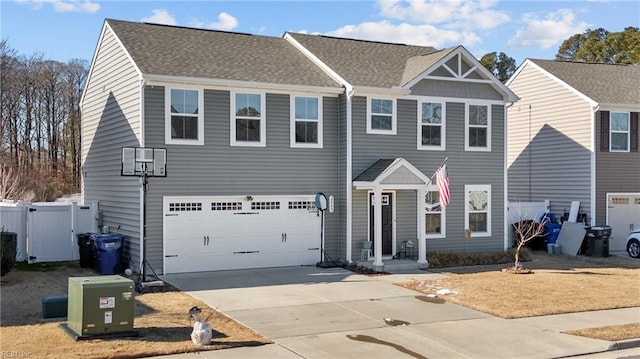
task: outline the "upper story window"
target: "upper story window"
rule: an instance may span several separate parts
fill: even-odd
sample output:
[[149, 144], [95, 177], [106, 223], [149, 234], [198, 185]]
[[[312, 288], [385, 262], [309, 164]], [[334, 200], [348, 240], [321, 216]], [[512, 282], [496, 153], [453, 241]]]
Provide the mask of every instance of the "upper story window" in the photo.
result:
[[440, 206], [439, 199], [439, 192], [435, 189], [427, 192], [425, 198], [425, 230], [426, 238], [445, 238], [445, 210]]
[[469, 230], [472, 237], [491, 236], [491, 185], [465, 185], [465, 229]]
[[238, 92], [231, 94], [231, 116], [230, 133], [231, 145], [240, 146], [259, 146], [264, 147], [266, 143], [265, 94], [255, 93], [242, 93]]
[[625, 113], [621, 112], [611, 112], [610, 117], [610, 151], [616, 151], [627, 152], [629, 151], [630, 129], [630, 117], [628, 112]]
[[290, 136], [290, 143], [291, 147], [299, 147], [322, 148], [323, 141], [322, 134], [322, 97], [291, 96], [291, 113]]
[[204, 145], [204, 123], [202, 107], [204, 102], [202, 89], [167, 88], [165, 90], [165, 142], [168, 144], [179, 144]]
[[490, 106], [486, 105], [471, 104], [467, 104], [465, 134], [465, 150], [470, 151], [491, 151], [491, 111]]
[[367, 115], [367, 133], [372, 134], [387, 134], [396, 135], [396, 116], [395, 111], [396, 105], [396, 101], [392, 99], [368, 98]]
[[422, 102], [418, 101], [418, 149], [430, 149], [441, 150], [445, 149], [445, 120], [444, 116], [445, 112], [445, 104], [437, 102]]

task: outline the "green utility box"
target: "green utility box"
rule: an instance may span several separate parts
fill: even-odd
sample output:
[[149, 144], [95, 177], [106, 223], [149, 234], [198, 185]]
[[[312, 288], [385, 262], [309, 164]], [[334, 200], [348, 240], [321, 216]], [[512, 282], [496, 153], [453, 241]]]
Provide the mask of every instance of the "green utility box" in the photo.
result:
[[68, 301], [67, 328], [81, 337], [133, 332], [134, 312], [134, 281], [118, 275], [104, 275], [102, 276], [80, 277], [70, 277], [68, 281]]

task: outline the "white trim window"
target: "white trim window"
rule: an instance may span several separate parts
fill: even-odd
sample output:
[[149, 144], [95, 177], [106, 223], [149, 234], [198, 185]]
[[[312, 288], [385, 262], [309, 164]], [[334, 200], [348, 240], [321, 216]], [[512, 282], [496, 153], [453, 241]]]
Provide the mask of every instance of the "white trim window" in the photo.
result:
[[251, 146], [266, 147], [266, 128], [265, 105], [265, 95], [262, 93], [231, 92], [231, 105], [230, 142], [232, 146]]
[[446, 210], [440, 206], [439, 199], [439, 191], [435, 188], [430, 188], [425, 197], [425, 238], [444, 238], [446, 235], [445, 229], [446, 217]]
[[427, 150], [445, 150], [446, 127], [445, 124], [445, 115], [446, 107], [445, 103], [428, 101], [418, 101], [418, 115], [417, 148]]
[[609, 133], [610, 139], [610, 152], [629, 152], [630, 136], [630, 114], [627, 112], [610, 112], [610, 129]]
[[396, 99], [388, 99], [367, 97], [367, 134], [379, 134], [396, 135]]
[[465, 229], [470, 231], [472, 237], [484, 237], [491, 236], [491, 185], [465, 185]]
[[491, 151], [491, 106], [486, 104], [466, 104], [465, 119], [465, 150], [470, 151]]
[[165, 87], [165, 144], [192, 145], [204, 145], [204, 123], [203, 108], [204, 101], [202, 89], [184, 88], [175, 88]]
[[308, 96], [291, 96], [290, 106], [291, 110], [290, 137], [290, 147], [322, 148], [323, 144], [322, 97]]

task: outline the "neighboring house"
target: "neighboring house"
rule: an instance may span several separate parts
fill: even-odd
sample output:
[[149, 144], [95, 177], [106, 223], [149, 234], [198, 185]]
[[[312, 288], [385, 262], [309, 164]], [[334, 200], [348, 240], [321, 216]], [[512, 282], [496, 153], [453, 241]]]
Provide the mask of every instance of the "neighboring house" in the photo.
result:
[[[595, 64], [527, 59], [507, 82], [508, 86], [521, 100], [509, 108], [508, 147], [509, 200], [535, 201], [550, 200], [551, 212], [561, 215], [569, 211], [572, 201], [580, 201], [580, 213], [586, 215], [587, 225], [611, 225], [615, 239], [623, 239], [631, 229], [640, 227], [640, 153], [638, 149], [638, 113], [640, 109], [640, 67], [631, 65]], [[612, 250], [617, 245], [619, 241], [612, 241]]]
[[[441, 51], [425, 47], [288, 33], [282, 38], [110, 20], [105, 20], [81, 103], [82, 119], [83, 200], [99, 202], [102, 224], [117, 229], [128, 237], [124, 253], [135, 270], [144, 257], [157, 272], [165, 273], [314, 264], [324, 258], [361, 261], [362, 240], [374, 240], [373, 263], [380, 269], [411, 240], [419, 264], [426, 265], [426, 250], [482, 251], [502, 250], [507, 247], [505, 219], [506, 187], [505, 107], [517, 98], [461, 46]], [[166, 177], [150, 178], [146, 196], [138, 178], [120, 176], [123, 147], [166, 148]], [[447, 156], [452, 202], [445, 208], [439, 208], [436, 188], [429, 178]], [[329, 197], [329, 209], [321, 216], [314, 203], [317, 192]], [[146, 212], [146, 233], [143, 243], [143, 212]]]

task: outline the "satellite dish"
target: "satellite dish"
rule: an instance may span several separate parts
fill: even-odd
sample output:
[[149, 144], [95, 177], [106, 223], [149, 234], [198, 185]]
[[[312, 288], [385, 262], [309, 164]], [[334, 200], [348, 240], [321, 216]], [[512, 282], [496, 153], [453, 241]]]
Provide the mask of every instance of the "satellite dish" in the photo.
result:
[[323, 211], [327, 209], [327, 197], [323, 194], [325, 193], [317, 193], [315, 199], [315, 206], [321, 211]]

